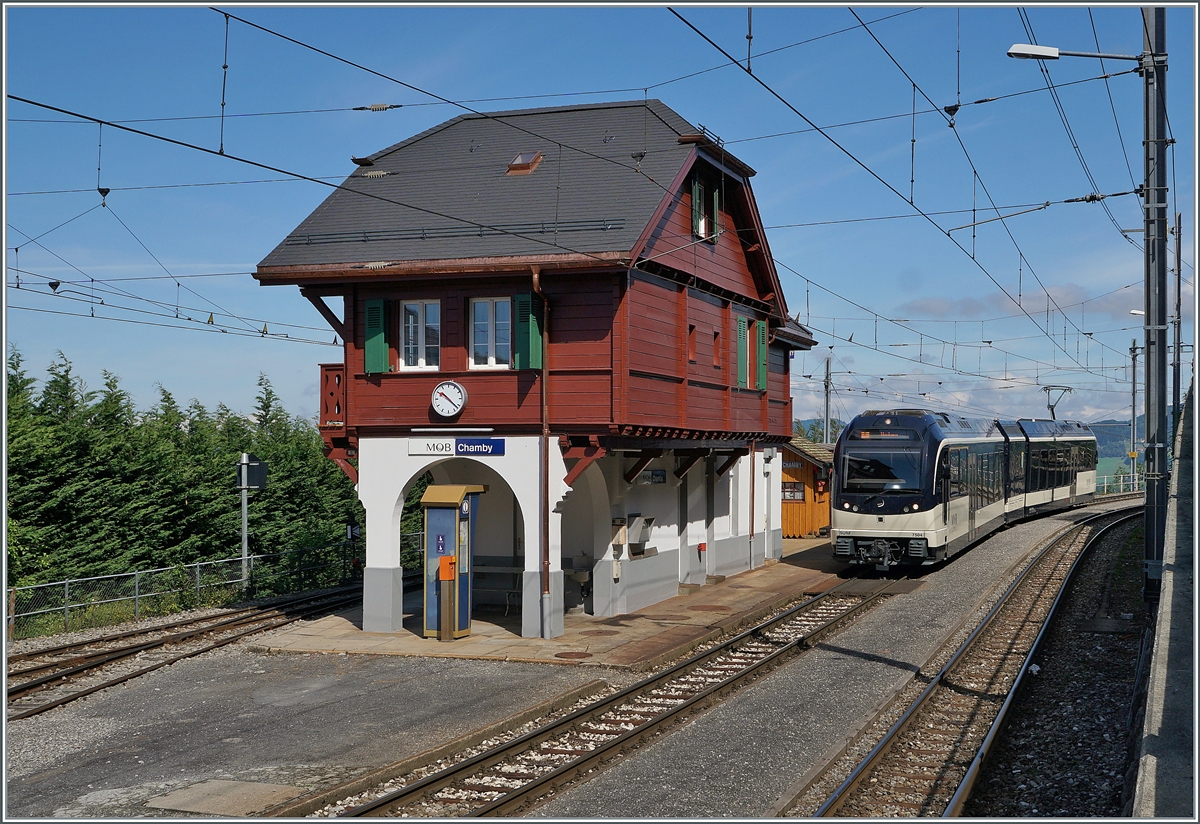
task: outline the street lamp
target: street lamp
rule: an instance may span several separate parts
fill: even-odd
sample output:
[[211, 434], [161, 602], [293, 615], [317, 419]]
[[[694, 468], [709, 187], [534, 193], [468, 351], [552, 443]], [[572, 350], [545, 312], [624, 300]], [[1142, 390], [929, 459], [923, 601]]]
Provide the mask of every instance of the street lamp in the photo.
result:
[[1167, 153], [1165, 98], [1165, 74], [1167, 69], [1165, 7], [1142, 8], [1143, 26], [1143, 52], [1139, 56], [1067, 51], [1047, 46], [1015, 44], [1007, 51], [1010, 57], [1023, 59], [1056, 60], [1064, 56], [1138, 61], [1144, 87], [1144, 183], [1141, 189], [1144, 209], [1145, 265], [1145, 346], [1146, 464], [1144, 582], [1144, 595], [1148, 601], [1157, 599], [1161, 581], [1168, 490], [1166, 405], [1167, 353]]

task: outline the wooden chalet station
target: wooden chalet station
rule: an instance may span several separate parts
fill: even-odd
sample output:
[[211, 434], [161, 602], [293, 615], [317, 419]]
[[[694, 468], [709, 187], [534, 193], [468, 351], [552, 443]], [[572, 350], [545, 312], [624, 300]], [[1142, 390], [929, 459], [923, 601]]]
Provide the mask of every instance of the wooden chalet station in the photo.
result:
[[816, 344], [809, 331], [790, 319], [749, 182], [755, 172], [658, 100], [463, 115], [355, 162], [358, 168], [257, 266], [261, 284], [298, 286], [344, 341], [344, 362], [320, 365], [322, 397], [319, 425], [328, 454], [355, 482], [366, 513], [363, 630], [400, 631], [404, 617], [400, 525], [407, 492], [428, 471], [436, 484], [477, 486], [469, 561], [460, 562], [471, 604], [520, 607], [522, 636], [559, 636], [567, 609], [607, 617], [638, 609], [719, 577], [781, 557], [781, 475], [777, 448], [791, 439], [790, 354]]

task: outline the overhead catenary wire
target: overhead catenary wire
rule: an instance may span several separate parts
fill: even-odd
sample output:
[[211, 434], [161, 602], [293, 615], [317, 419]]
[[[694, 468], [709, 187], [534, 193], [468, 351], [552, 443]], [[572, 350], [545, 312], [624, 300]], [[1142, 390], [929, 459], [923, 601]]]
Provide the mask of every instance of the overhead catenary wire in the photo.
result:
[[[821, 129], [768, 84], [757, 75], [747, 73], [749, 77], [808, 124], [816, 130], [839, 150], [890, 191], [907, 203], [907, 198], [856, 156]], [[1003, 295], [1024, 311], [1020, 305], [988, 269], [957, 241], [947, 234], [953, 244], [970, 257], [975, 266], [1000, 290]], [[673, 9], [668, 10], [717, 50], [730, 59], [730, 56], [725, 50]], [[930, 223], [945, 233], [931, 217], [918, 207], [909, 205]], [[1065, 347], [1057, 342], [1051, 335], [1047, 334], [1047, 339], [1070, 359], [1070, 354]], [[1026, 312], [1026, 317], [1036, 325], [1036, 321]], [[869, 33], [871, 30], [864, 26]], [[738, 64], [739, 68], [745, 69]]]
[[[1069, 323], [1076, 328], [1077, 332], [1083, 333], [1060, 308], [1024, 253], [1008, 225], [1006, 220], [1002, 219], [1000, 223], [1033, 277], [1046, 294], [1048, 298], [1063, 315], [1064, 324]], [[955, 138], [972, 171], [974, 183], [979, 183], [992, 208], [999, 216], [999, 210], [988, 188], [979, 175], [977, 167], [966, 146], [958, 129], [952, 129]], [[917, 87], [923, 97], [932, 105], [936, 105], [899, 62], [879, 39], [867, 24], [863, 24], [863, 28], [889, 59], [906, 78]], [[1019, 300], [1014, 299], [1010, 293], [999, 284], [987, 269], [980, 265], [981, 270], [1000, 288], [1002, 292], [1024, 312], [1031, 322], [1037, 323], [1024, 309]], [[1105, 211], [1111, 214], [1104, 199], [1099, 197], [1100, 191], [1089, 173], [1089, 180], [1093, 186], [1093, 195], [1104, 207]], [[1071, 356], [1065, 345], [1060, 345], [1046, 329], [1046, 337], [1070, 359]], [[947, 124], [953, 126], [954, 122], [953, 118], [943, 111], [942, 116], [947, 120]], [[855, 19], [861, 21], [856, 12], [852, 8], [848, 9]], [[974, 248], [972, 248], [971, 257], [975, 261]], [[1052, 92], [1052, 96], [1057, 100], [1056, 92]]]
[[258, 333], [235, 329], [219, 328], [205, 324], [195, 326], [182, 324], [161, 323], [123, 318], [118, 318], [37, 308], [9, 303], [8, 308], [47, 314], [86, 318], [141, 325], [222, 334], [228, 334], [240, 337], [252, 337], [268, 339], [283, 340], [289, 342], [325, 346], [339, 346], [341, 345], [328, 342], [272, 335], [262, 335]]

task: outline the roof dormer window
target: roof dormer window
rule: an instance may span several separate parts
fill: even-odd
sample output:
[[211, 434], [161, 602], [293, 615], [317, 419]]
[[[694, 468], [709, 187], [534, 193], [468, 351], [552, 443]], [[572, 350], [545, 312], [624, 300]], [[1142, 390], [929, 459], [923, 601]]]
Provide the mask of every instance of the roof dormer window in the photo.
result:
[[507, 175], [524, 175], [531, 174], [537, 167], [543, 158], [542, 151], [536, 151], [520, 152], [508, 165]]
[[694, 237], [716, 245], [720, 233], [719, 220], [720, 209], [719, 190], [715, 187], [710, 188], [700, 176], [696, 175], [692, 182], [692, 225]]

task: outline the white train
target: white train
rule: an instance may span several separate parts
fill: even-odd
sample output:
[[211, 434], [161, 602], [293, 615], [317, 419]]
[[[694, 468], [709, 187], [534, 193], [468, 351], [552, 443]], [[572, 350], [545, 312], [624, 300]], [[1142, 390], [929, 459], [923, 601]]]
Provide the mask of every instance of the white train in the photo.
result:
[[831, 520], [831, 536], [835, 558], [857, 564], [872, 564], [882, 571], [899, 564], [926, 565], [944, 560], [1005, 524], [1047, 511], [1080, 505], [1094, 499], [1096, 486], [1097, 440], [1088, 426], [1079, 422], [1034, 419], [1002, 420], [971, 418], [920, 409], [899, 409], [888, 411], [868, 411], [856, 416], [842, 432], [835, 447]]

